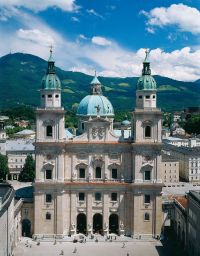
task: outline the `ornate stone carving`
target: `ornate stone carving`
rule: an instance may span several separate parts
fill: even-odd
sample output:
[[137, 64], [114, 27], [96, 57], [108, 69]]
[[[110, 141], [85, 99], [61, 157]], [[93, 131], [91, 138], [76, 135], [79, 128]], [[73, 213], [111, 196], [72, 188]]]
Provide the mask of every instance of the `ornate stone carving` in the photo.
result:
[[54, 125], [55, 123], [55, 121], [53, 120], [46, 120], [44, 121], [43, 122], [44, 127], [45, 126], [50, 125]]
[[105, 128], [103, 127], [98, 127], [100, 128], [94, 127], [92, 129], [92, 135], [93, 139], [96, 139], [98, 137], [100, 139], [102, 139], [105, 135]]

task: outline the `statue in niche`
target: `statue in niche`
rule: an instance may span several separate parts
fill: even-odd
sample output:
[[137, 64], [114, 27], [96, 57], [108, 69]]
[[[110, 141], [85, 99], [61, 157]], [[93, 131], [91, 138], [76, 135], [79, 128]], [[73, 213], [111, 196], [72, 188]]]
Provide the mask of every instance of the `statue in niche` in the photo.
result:
[[74, 230], [75, 229], [75, 225], [73, 221], [71, 224], [71, 230]]
[[92, 228], [92, 226], [90, 222], [88, 225], [88, 230], [91, 230]]
[[107, 230], [108, 228], [108, 224], [106, 223], [104, 223], [104, 229]]
[[76, 179], [76, 174], [74, 170], [72, 174], [72, 179]]
[[124, 225], [122, 221], [120, 223], [120, 230], [124, 230]]

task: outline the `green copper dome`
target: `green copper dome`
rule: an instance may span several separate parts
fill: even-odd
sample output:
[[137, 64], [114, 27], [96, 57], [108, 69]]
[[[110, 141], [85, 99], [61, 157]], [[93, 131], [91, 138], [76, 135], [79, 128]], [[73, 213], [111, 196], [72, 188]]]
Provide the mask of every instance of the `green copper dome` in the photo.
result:
[[156, 82], [154, 78], [150, 75], [143, 75], [138, 79], [137, 86], [137, 90], [156, 90]]
[[155, 79], [151, 76], [150, 61], [148, 60], [148, 56], [149, 52], [147, 50], [146, 52], [146, 56], [144, 62], [143, 60], [143, 65], [142, 76], [138, 79], [137, 86], [137, 90], [156, 90], [157, 87]]
[[112, 117], [114, 116], [114, 112], [113, 107], [111, 103], [106, 97], [102, 95], [101, 84], [98, 79], [95, 72], [95, 76], [93, 79], [91, 83], [91, 95], [88, 95], [82, 99], [77, 110], [77, 115], [80, 116], [91, 116]]
[[61, 88], [61, 84], [60, 80], [56, 74], [55, 69], [55, 61], [53, 60], [52, 53], [52, 49], [50, 52], [50, 56], [48, 62], [48, 66], [47, 71], [43, 78], [42, 79], [42, 89], [53, 90], [57, 89], [60, 90]]

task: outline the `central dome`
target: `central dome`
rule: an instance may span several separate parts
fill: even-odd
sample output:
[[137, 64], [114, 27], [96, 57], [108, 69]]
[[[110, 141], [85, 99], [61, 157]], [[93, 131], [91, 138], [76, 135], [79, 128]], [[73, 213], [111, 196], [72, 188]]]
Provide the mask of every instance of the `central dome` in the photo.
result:
[[106, 116], [110, 117], [114, 116], [114, 112], [113, 107], [111, 103], [105, 96], [101, 95], [89, 95], [85, 97], [81, 100], [81, 101], [78, 108], [77, 113], [78, 116]]
[[102, 95], [101, 84], [98, 79], [95, 71], [95, 76], [92, 81], [91, 84], [91, 95], [88, 95], [82, 99], [80, 103], [77, 111], [77, 115], [80, 116], [97, 116], [108, 117], [112, 117], [114, 116], [114, 112], [113, 107], [111, 103], [106, 97]]

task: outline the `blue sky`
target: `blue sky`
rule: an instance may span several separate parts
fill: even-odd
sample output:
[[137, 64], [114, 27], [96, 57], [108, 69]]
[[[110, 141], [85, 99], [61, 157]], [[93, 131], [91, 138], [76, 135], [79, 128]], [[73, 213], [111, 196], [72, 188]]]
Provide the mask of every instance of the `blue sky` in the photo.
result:
[[110, 76], [139, 76], [141, 72], [141, 64], [144, 57], [144, 48], [150, 48], [150, 57], [153, 74], [161, 75], [184, 81], [193, 81], [200, 78], [200, 0], [173, 1], [167, 0], [66, 0], [36, 0], [32, 1], [22, 0], [0, 0], [0, 56], [4, 55], [11, 51], [14, 52], [22, 52], [34, 54], [46, 59], [48, 58], [49, 50], [49, 46], [53, 44], [56, 64], [66, 70], [74, 70], [92, 74], [96, 68], [99, 75]]

